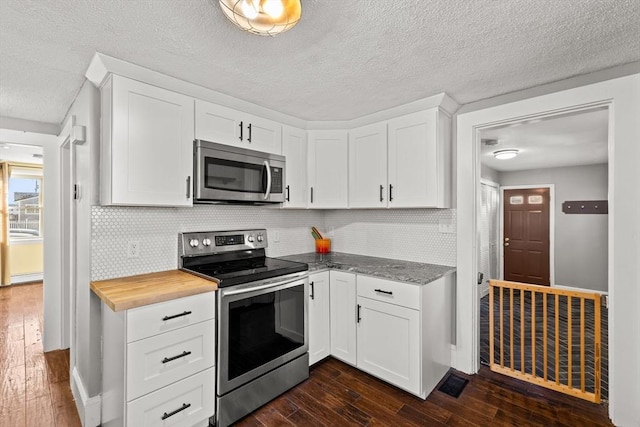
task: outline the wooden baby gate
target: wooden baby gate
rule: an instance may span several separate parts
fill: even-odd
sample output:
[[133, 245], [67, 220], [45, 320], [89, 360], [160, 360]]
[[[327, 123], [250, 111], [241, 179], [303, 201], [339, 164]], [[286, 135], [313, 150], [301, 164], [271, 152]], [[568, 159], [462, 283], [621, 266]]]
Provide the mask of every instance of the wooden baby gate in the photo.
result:
[[596, 403], [601, 401], [601, 295], [506, 281], [490, 280], [489, 293], [489, 339], [490, 367], [493, 371]]

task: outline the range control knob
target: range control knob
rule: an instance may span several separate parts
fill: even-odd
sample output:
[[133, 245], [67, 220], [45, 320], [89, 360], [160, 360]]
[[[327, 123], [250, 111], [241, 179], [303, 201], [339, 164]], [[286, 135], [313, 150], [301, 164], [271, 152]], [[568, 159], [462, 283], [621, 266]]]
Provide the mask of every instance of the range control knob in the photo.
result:
[[194, 248], [198, 247], [199, 246], [199, 242], [198, 239], [191, 239], [189, 242], [190, 246]]
[[209, 238], [205, 238], [204, 240], [203, 238], [202, 244], [206, 247], [210, 246], [211, 244], [211, 240]]
[[253, 243], [254, 241], [254, 237], [252, 234], [248, 236], [247, 239], [248, 242]]
[[263, 242], [264, 238], [262, 234], [258, 234], [257, 239], [258, 242]]

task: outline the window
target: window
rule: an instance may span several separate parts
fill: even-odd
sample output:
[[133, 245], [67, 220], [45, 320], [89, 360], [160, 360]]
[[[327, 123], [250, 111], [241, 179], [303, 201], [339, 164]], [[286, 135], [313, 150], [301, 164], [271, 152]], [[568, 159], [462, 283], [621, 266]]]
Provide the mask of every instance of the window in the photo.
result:
[[9, 236], [11, 240], [29, 239], [42, 237], [42, 170], [37, 170], [12, 168], [10, 174], [8, 189]]

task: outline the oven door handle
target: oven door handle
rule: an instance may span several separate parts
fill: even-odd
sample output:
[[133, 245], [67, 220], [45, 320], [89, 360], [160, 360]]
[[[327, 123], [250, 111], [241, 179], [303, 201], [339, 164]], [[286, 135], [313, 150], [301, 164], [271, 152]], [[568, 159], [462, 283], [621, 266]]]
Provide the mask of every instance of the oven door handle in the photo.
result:
[[272, 288], [281, 287], [285, 285], [292, 284], [299, 281], [304, 275], [302, 275], [287, 282], [273, 282], [256, 286], [238, 289], [224, 290], [223, 292], [223, 296], [229, 296], [249, 293], [252, 292]]
[[267, 182], [265, 195], [263, 197], [266, 201], [269, 197], [271, 192], [272, 178], [271, 174], [270, 165], [269, 163], [266, 159], [264, 162], [264, 167], [266, 168], [267, 176]]

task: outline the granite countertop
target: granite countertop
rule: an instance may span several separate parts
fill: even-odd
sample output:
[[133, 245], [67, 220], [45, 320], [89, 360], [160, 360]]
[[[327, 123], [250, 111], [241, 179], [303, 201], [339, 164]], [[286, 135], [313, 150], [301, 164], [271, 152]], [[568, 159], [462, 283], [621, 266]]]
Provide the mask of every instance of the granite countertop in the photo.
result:
[[422, 285], [427, 284], [445, 275], [455, 271], [455, 267], [424, 263], [366, 256], [335, 252], [326, 254], [308, 253], [280, 257], [281, 259], [309, 264], [309, 272], [330, 268], [355, 273], [397, 281]]

